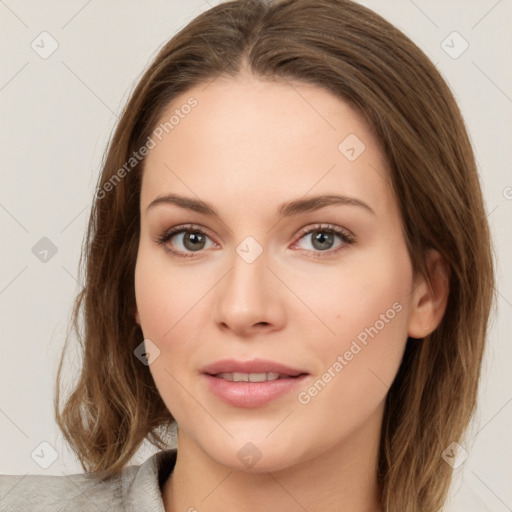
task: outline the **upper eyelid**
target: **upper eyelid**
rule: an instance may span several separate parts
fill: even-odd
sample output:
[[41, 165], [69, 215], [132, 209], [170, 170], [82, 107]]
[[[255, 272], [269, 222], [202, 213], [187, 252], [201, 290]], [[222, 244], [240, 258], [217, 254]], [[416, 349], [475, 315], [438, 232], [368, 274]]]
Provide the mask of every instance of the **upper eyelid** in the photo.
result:
[[326, 223], [314, 223], [313, 225], [309, 225], [299, 231], [299, 236], [310, 233], [310, 232], [315, 230], [336, 231], [340, 231], [345, 232], [354, 238], [354, 236], [351, 231], [344, 227], [332, 224]]
[[165, 236], [169, 235], [173, 236], [185, 232], [189, 232], [198, 231], [208, 236], [209, 238], [214, 239], [211, 235], [209, 230], [202, 226], [194, 224], [186, 224], [184, 225], [178, 225], [164, 231], [161, 236]]

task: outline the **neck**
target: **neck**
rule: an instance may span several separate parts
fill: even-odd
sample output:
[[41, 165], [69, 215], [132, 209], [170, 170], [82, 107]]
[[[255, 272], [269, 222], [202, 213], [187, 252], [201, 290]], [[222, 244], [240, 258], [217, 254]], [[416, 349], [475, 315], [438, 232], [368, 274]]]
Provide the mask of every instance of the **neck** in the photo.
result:
[[382, 512], [378, 497], [377, 467], [380, 436], [380, 423], [371, 422], [357, 428], [337, 446], [329, 447], [323, 452], [284, 469], [273, 472], [245, 472], [221, 465], [211, 458], [184, 433], [180, 431], [178, 437], [178, 454], [175, 469], [165, 484], [162, 495], [166, 512], [176, 512], [180, 511], [199, 512], [261, 512], [271, 510], [286, 512], [300, 512], [318, 510], [325, 512]]

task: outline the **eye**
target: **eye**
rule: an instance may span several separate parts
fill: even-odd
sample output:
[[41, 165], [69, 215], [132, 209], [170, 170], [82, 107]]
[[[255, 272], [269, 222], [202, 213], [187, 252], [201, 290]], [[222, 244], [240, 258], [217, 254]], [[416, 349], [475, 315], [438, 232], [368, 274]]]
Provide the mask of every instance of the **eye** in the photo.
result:
[[[321, 225], [319, 224], [303, 231], [300, 237], [300, 240], [310, 238], [312, 249], [305, 248], [307, 254], [316, 257], [322, 257], [331, 255], [345, 249], [355, 242], [355, 237], [348, 230], [330, 225]], [[335, 238], [341, 239], [341, 241], [334, 250], [332, 247], [335, 242]]]
[[[312, 249], [308, 248], [304, 249], [307, 255], [311, 255], [319, 258], [331, 255], [345, 249], [355, 242], [355, 237], [348, 230], [327, 224], [325, 225], [318, 224], [308, 229], [302, 231], [299, 240], [306, 239], [310, 237]], [[180, 257], [194, 257], [206, 248], [207, 241], [211, 239], [200, 226], [194, 225], [181, 225], [166, 231], [159, 236], [156, 241], [158, 244], [164, 246], [165, 250], [174, 255]], [[331, 248], [337, 237], [340, 241], [336, 248]], [[173, 248], [176, 244], [182, 247]], [[212, 241], [213, 247], [218, 245]]]
[[[163, 246], [169, 252], [179, 257], [193, 257], [195, 256], [194, 252], [199, 252], [205, 249], [206, 241], [211, 239], [199, 226], [191, 225], [184, 226], [178, 226], [166, 231], [158, 237], [157, 242], [158, 244]], [[171, 244], [173, 245], [177, 244], [182, 247], [177, 250], [171, 247], [169, 243], [173, 241], [174, 238], [178, 241]]]

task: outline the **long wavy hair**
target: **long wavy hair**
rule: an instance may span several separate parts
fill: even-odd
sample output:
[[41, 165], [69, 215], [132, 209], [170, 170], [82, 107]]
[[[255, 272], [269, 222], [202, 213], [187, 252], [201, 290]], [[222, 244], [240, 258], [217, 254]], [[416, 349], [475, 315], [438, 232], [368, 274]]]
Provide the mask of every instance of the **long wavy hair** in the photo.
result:
[[374, 12], [350, 0], [236, 0], [223, 3], [200, 14], [163, 46], [132, 92], [109, 143], [92, 208], [80, 263], [82, 289], [76, 298], [71, 325], [78, 335], [82, 357], [80, 374], [61, 410], [62, 369], [69, 336], [58, 367], [55, 397], [56, 422], [86, 471], [112, 475], [122, 470], [146, 439], [160, 449], [168, 448], [164, 435], [175, 420], [162, 401], [148, 368], [134, 356], [134, 349], [143, 341], [143, 333], [135, 321], [134, 271], [139, 239], [139, 202], [144, 159], [134, 162], [128, 173], [126, 163], [148, 140], [170, 101], [196, 85], [205, 84], [219, 76], [236, 78], [245, 67], [261, 79], [308, 83], [324, 88], [355, 108], [376, 132], [390, 167], [390, 180], [401, 214], [407, 246], [415, 270], [428, 278], [424, 254], [431, 247], [440, 253], [450, 269], [450, 290], [446, 312], [438, 328], [423, 340], [408, 340], [401, 367], [387, 395], [377, 468], [383, 508], [392, 512], [438, 511], [445, 502], [453, 470], [440, 455], [452, 442], [461, 440], [474, 411], [489, 317], [494, 298], [494, 258], [474, 155], [461, 114], [448, 86], [425, 54], [405, 35]]

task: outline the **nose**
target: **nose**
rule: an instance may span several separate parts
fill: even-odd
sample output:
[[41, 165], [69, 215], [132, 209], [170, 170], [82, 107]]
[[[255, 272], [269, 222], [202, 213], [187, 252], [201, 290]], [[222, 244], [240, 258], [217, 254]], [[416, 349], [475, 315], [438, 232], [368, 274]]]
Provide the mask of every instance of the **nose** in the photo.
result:
[[282, 294], [284, 288], [281, 282], [277, 277], [274, 269], [269, 269], [265, 251], [255, 261], [248, 262], [236, 252], [232, 260], [233, 264], [230, 270], [216, 288], [214, 302], [214, 320], [221, 330], [230, 331], [238, 336], [246, 338], [259, 334], [266, 333], [281, 329], [285, 320], [285, 313]]

